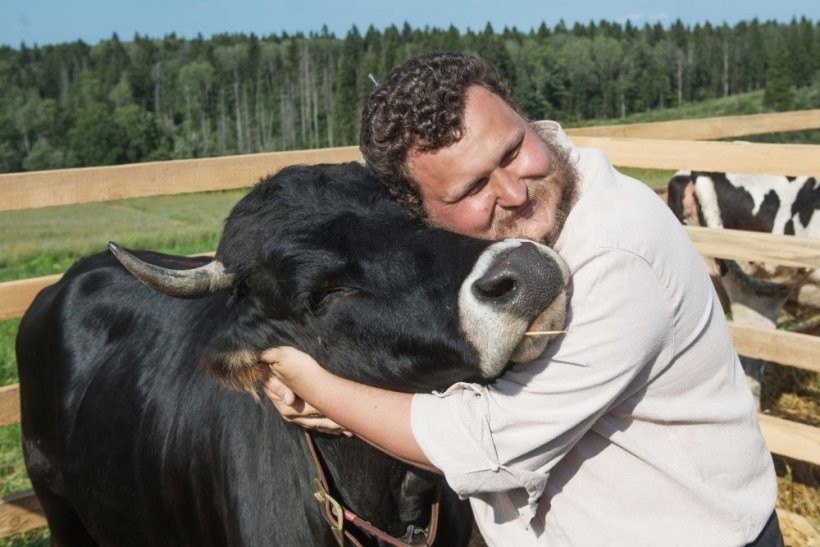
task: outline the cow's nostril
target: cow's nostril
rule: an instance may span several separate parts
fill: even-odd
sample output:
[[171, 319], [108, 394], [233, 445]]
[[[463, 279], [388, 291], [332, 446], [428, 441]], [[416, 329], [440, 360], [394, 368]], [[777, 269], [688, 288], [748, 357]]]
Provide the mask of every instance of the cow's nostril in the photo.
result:
[[497, 275], [485, 276], [477, 280], [473, 286], [478, 296], [487, 299], [502, 299], [516, 292], [517, 284], [515, 277], [508, 275]]

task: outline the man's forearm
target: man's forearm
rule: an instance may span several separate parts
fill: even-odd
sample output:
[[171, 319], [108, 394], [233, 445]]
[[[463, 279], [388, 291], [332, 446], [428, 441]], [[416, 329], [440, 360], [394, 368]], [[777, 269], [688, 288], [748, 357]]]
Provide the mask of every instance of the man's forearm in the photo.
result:
[[412, 394], [389, 391], [361, 384], [336, 376], [326, 370], [316, 367], [308, 377], [300, 376], [282, 378], [299, 396], [329, 418], [381, 450], [408, 463], [433, 471], [438, 471], [425, 456], [412, 434], [410, 417]]
[[378, 448], [406, 462], [429, 469], [434, 468], [418, 445], [412, 433], [410, 415], [412, 394], [389, 391], [353, 382], [328, 373], [328, 381], [318, 384], [316, 389], [306, 398], [325, 415], [353, 432]]

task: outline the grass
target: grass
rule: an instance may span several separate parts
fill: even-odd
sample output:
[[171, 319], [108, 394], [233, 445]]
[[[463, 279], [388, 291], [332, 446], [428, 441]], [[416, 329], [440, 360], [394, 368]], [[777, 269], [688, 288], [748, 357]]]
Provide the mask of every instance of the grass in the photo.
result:
[[20, 446], [20, 423], [0, 427], [0, 496], [7, 496], [11, 494], [31, 490], [31, 484], [27, 476], [22, 457]]
[[233, 205], [244, 194], [244, 190], [140, 198], [29, 210], [0, 212], [0, 281], [5, 281], [64, 272], [78, 258], [102, 251], [109, 240], [114, 240], [128, 247], [143, 248], [178, 254], [187, 254], [214, 250], [222, 229], [222, 223]]
[[0, 321], [0, 386], [15, 383], [17, 380], [17, 373], [16, 360], [14, 350], [14, 342], [20, 319], [14, 319]]
[[668, 183], [675, 171], [669, 170], [661, 170], [640, 168], [618, 167], [618, 171], [622, 173], [645, 183], [651, 188], [655, 190], [666, 188]]
[[43, 528], [6, 538], [0, 539], [0, 547], [47, 547], [51, 545], [49, 532], [47, 528]]
[[680, 106], [630, 114], [622, 118], [596, 119], [585, 120], [575, 123], [567, 123], [565, 127], [584, 127], [665, 121], [725, 116], [756, 114], [769, 111], [763, 104], [763, 91], [757, 91], [748, 93], [684, 104]]
[[[680, 106], [633, 113], [621, 118], [597, 119], [592, 119], [575, 122], [568, 120], [562, 121], [566, 127], [586, 127], [602, 125], [629, 124], [726, 116], [756, 114], [772, 112], [764, 103], [764, 90], [751, 92], [695, 102], [684, 103]], [[794, 89], [794, 99], [791, 106], [791, 110], [799, 110], [820, 108], [820, 75], [809, 85]], [[787, 134], [779, 134], [772, 142], [786, 143], [792, 142]]]

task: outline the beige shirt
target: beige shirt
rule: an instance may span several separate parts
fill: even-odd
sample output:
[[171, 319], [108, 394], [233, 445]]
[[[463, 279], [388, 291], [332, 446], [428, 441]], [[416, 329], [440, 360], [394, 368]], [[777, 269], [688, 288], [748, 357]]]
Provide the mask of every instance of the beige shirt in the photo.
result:
[[[580, 175], [580, 195], [555, 246], [572, 270], [568, 333], [551, 342], [544, 354], [531, 363], [515, 366], [491, 386], [461, 383], [442, 394], [414, 395], [411, 418], [414, 436], [429, 459], [442, 470], [454, 491], [469, 498], [482, 534], [490, 545], [508, 546], [681, 545], [742, 545], [756, 538], [775, 507], [776, 481], [771, 458], [759, 428], [755, 405], [734, 350], [726, 322], [707, 273], [687, 234], [661, 200], [645, 185], [614, 170], [602, 151], [575, 149]], [[558, 124], [551, 128], [566, 139]]]

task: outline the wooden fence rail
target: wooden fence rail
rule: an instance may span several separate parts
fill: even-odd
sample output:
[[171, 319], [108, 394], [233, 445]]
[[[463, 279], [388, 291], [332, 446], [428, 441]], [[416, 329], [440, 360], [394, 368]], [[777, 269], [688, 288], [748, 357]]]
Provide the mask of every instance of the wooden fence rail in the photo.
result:
[[[699, 252], [706, 256], [749, 261], [756, 261], [801, 268], [820, 268], [820, 240], [733, 230], [717, 230], [699, 227], [685, 227]], [[0, 283], [0, 319], [4, 319], [21, 316], [34, 297], [43, 287], [55, 283], [61, 274], [47, 276], [11, 281]]]
[[[686, 168], [706, 170], [801, 175], [820, 174], [820, 145], [779, 145], [662, 139], [704, 139], [820, 127], [820, 110], [780, 114], [578, 129], [569, 132], [577, 146], [602, 148], [617, 166], [676, 170]], [[0, 212], [135, 197], [248, 187], [264, 175], [291, 164], [350, 161], [360, 158], [355, 146], [329, 149], [274, 153], [105, 167], [0, 175]], [[699, 251], [706, 256], [759, 261], [796, 267], [820, 268], [820, 241], [735, 231], [686, 228]], [[737, 352], [820, 373], [820, 337], [729, 324]], [[760, 423], [771, 452], [820, 466], [820, 429], [761, 414]], [[45, 522], [38, 501], [30, 492], [0, 500], [0, 538], [43, 526]], [[39, 290], [59, 280], [57, 275], [0, 283], [0, 320], [21, 316]], [[0, 426], [19, 422], [19, 385], [0, 387]]]
[[149, 196], [232, 189], [252, 186], [263, 176], [275, 172], [288, 165], [299, 164], [332, 163], [358, 160], [360, 156], [357, 146], [241, 155], [211, 158], [144, 163], [113, 166], [55, 170], [24, 173], [0, 174], [0, 211], [27, 209]]
[[47, 286], [55, 283], [62, 277], [62, 273], [46, 276], [12, 281], [0, 283], [0, 320], [22, 316], [38, 292]]
[[[250, 187], [262, 176], [294, 163], [354, 161], [360, 157], [356, 146], [328, 149], [271, 153], [102, 167], [7, 174], [0, 174], [0, 211], [26, 209], [137, 197]], [[616, 166], [674, 170], [681, 169], [776, 174], [800, 176], [820, 173], [820, 145], [795, 145], [719, 142], [654, 140], [579, 136], [572, 139], [577, 146], [603, 149]]]
[[617, 166], [676, 170], [680, 169], [802, 176], [820, 174], [820, 145], [767, 144], [740, 142], [731, 142], [652, 140], [630, 138], [580, 137], [571, 138], [577, 146], [596, 148], [606, 151], [611, 161]]
[[0, 501], [0, 538], [10, 536], [43, 527], [47, 524], [40, 503], [34, 494], [29, 492], [9, 496]]

